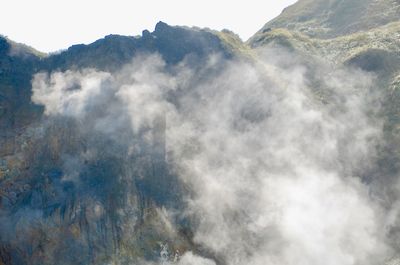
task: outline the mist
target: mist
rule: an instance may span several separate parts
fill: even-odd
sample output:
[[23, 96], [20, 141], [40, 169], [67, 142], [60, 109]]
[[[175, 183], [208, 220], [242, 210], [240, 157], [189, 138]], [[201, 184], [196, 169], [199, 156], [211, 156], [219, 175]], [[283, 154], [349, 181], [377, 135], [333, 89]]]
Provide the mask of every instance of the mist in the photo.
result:
[[[388, 238], [388, 226], [394, 224], [393, 214], [396, 204], [384, 205], [381, 196], [367, 180], [376, 164], [377, 147], [383, 143], [383, 125], [378, 118], [380, 109], [375, 78], [372, 74], [351, 67], [340, 67], [319, 61], [308, 61], [283, 49], [270, 49], [262, 50], [259, 59], [225, 59], [217, 54], [211, 55], [204, 64], [195, 65], [186, 61], [174, 66], [167, 65], [158, 54], [139, 55], [117, 72], [101, 72], [93, 69], [37, 74], [32, 81], [33, 89], [32, 102], [44, 106], [46, 119], [72, 119], [87, 138], [96, 139], [99, 134], [112, 142], [107, 152], [118, 152], [125, 164], [131, 161], [123, 157], [145, 152], [157, 153], [166, 164], [169, 172], [178, 178], [181, 206], [163, 208], [166, 223], [171, 234], [181, 225], [178, 220], [187, 219], [193, 232], [193, 244], [206, 251], [190, 251], [179, 253], [167, 247], [161, 249], [158, 264], [202, 265], [221, 264], [334, 265], [381, 264], [396, 253]], [[78, 158], [65, 156], [63, 181], [73, 181], [80, 186], [79, 172], [85, 167], [78, 160], [98, 154], [89, 149]], [[96, 151], [97, 140], [92, 140], [89, 146]], [[155, 264], [154, 261], [141, 261], [145, 264]], [[159, 126], [160, 120], [165, 122], [165, 126]]]

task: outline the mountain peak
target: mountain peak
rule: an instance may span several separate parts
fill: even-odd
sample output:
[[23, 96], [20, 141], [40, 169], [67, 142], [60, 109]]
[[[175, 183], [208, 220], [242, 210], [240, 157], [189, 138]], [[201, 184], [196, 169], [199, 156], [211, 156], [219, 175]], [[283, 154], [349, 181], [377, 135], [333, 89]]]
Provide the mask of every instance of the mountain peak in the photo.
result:
[[155, 29], [155, 31], [162, 31], [166, 29], [170, 28], [170, 27], [167, 23], [160, 21], [156, 24]]

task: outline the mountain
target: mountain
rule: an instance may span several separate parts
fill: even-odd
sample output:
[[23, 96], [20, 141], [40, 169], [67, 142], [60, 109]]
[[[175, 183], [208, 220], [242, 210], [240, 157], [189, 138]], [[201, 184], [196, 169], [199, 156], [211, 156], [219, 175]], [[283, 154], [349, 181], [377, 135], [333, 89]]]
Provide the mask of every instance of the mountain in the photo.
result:
[[258, 33], [259, 34], [267, 31], [272, 28], [286, 28], [292, 30], [298, 31], [311, 37], [324, 38], [331, 38], [368, 30], [388, 24], [392, 22], [397, 22], [400, 15], [400, 2], [396, 0], [328, 0], [300, 0], [283, 11], [281, 15], [266, 24]]
[[[231, 33], [210, 31], [180, 27], [172, 27], [160, 21], [153, 32], [145, 30], [141, 37], [110, 35], [89, 45], [75, 45], [57, 54], [46, 55], [26, 46], [15, 43], [5, 38], [0, 38], [0, 176], [1, 211], [0, 264], [84, 264], [95, 263], [112, 258], [116, 251], [129, 252], [129, 256], [145, 257], [150, 260], [158, 257], [159, 242], [167, 240], [183, 252], [194, 244], [187, 235], [190, 231], [183, 230], [173, 234], [163, 226], [164, 217], [160, 207], [176, 207], [181, 199], [175, 187], [177, 181], [167, 171], [163, 161], [158, 159], [150, 146], [150, 151], [130, 157], [113, 154], [112, 150], [107, 151], [110, 145], [103, 136], [96, 137], [97, 144], [105, 151], [94, 160], [76, 161], [73, 158], [90, 146], [91, 137], [79, 131], [73, 121], [47, 120], [48, 125], [41, 126], [44, 108], [32, 103], [31, 79], [35, 73], [59, 70], [93, 68], [99, 71], [117, 71], [139, 54], [159, 53], [168, 65], [174, 66], [187, 57], [188, 63], [202, 61], [211, 53], [219, 53], [228, 58], [233, 56], [232, 45], [224, 39], [238, 39]], [[64, 154], [72, 158], [67, 160], [85, 167], [87, 176], [84, 184], [77, 187], [74, 182], [61, 180], [65, 161]], [[135, 211], [135, 219], [139, 220], [132, 228], [136, 231], [134, 238], [122, 227], [133, 221], [120, 211]], [[101, 221], [93, 211], [102, 200], [102, 211], [108, 211]], [[124, 163], [132, 164], [131, 173], [125, 172]], [[134, 182], [128, 185], [133, 175], [137, 175]], [[146, 178], [138, 177], [139, 172], [144, 172]], [[126, 177], [115, 178], [123, 171]], [[34, 212], [43, 214], [40, 218]]]
[[[351, 0], [347, 1], [309, 1], [301, 0], [284, 10], [281, 15], [268, 23], [247, 42], [253, 48], [266, 46], [271, 42], [298, 50], [309, 55], [328, 59], [336, 63], [346, 63], [352, 61], [362, 63], [361, 67], [370, 70], [374, 70], [373, 62], [379, 63], [375, 60], [368, 60], [368, 56], [377, 57], [386, 57], [378, 60], [393, 60], [392, 62], [382, 63], [389, 67], [397, 67], [396, 63], [399, 46], [398, 38], [400, 10], [400, 3], [396, 1], [386, 1], [382, 0], [366, 1]], [[383, 69], [376, 65], [375, 70]]]
[[[384, 142], [378, 148], [378, 159], [376, 171], [376, 177], [367, 177], [367, 181], [377, 182], [380, 188], [397, 185], [397, 181], [400, 171], [400, 144], [400, 134], [398, 129], [400, 125], [400, 113], [399, 109], [400, 99], [400, 2], [389, 0], [349, 0], [345, 1], [337, 0], [300, 0], [288, 7], [276, 18], [269, 22], [252, 37], [248, 40], [247, 44], [254, 49], [262, 51], [269, 48], [284, 47], [300, 55], [307, 60], [311, 58], [327, 61], [339, 68], [343, 65], [355, 67], [372, 74], [377, 78], [375, 89], [379, 95], [379, 103], [382, 107], [379, 115], [383, 123]], [[398, 196], [396, 188], [388, 193], [391, 198], [387, 203], [388, 208], [392, 207], [390, 201]], [[398, 264], [400, 259], [394, 258], [386, 264]], [[389, 228], [390, 233], [396, 234], [395, 228]], [[324, 98], [324, 91], [319, 93]], [[397, 242], [396, 236], [391, 239]]]
[[344, 65], [354, 66], [377, 76], [378, 83], [376, 88], [381, 94], [382, 114], [385, 121], [386, 146], [382, 148], [381, 159], [381, 171], [385, 171], [394, 178], [398, 175], [400, 162], [398, 158], [400, 152], [399, 139], [400, 113], [398, 107], [400, 100], [399, 89], [400, 67], [400, 1], [388, 1], [384, 0], [364, 1], [353, 0], [343, 1], [313, 1], [301, 0], [283, 11], [281, 15], [269, 22], [247, 42], [254, 49], [262, 50], [268, 47], [284, 47], [302, 55], [306, 58], [322, 58], [337, 66]]
[[[334, 119], [335, 108], [342, 108], [356, 126], [346, 138], [335, 139], [342, 155], [333, 167], [358, 177], [348, 186], [369, 185], [371, 190], [358, 192], [376, 194], [383, 209], [395, 216], [399, 197], [397, 187], [400, 168], [400, 2], [396, 0], [300, 0], [266, 25], [244, 44], [233, 32], [174, 26], [159, 21], [152, 32], [145, 29], [140, 37], [109, 35], [88, 45], [78, 44], [56, 54], [44, 54], [0, 36], [0, 265], [95, 264], [224, 264], [250, 264], [265, 252], [272, 251], [278, 264], [285, 240], [278, 235], [285, 227], [275, 230], [260, 213], [266, 207], [254, 191], [265, 183], [258, 179], [253, 184], [248, 178], [264, 170], [274, 172], [286, 167], [283, 156], [274, 166], [274, 154], [265, 155], [254, 138], [246, 138], [244, 146], [240, 140], [260, 124], [265, 124], [257, 133], [273, 130], [270, 137], [283, 142], [287, 134], [297, 140], [307, 138], [306, 133], [315, 134], [317, 139], [325, 125], [323, 121], [298, 133], [295, 127], [272, 130], [264, 120], [275, 116], [265, 103], [275, 104], [274, 99], [284, 105], [276, 111], [285, 117], [273, 120], [278, 124], [288, 121], [303, 127], [321, 109], [321, 119]], [[348, 169], [353, 152], [346, 153], [346, 147], [364, 136], [356, 133], [364, 124], [352, 116], [358, 105], [342, 106], [348, 94], [334, 94], [350, 79], [349, 91], [362, 79], [370, 79], [374, 87], [356, 92], [373, 95], [365, 120], [373, 120], [376, 127], [382, 126], [382, 141], [373, 142], [376, 152], [360, 159], [366, 167]], [[178, 134], [171, 143], [167, 143], [165, 115], [172, 109], [188, 121], [169, 129]], [[50, 88], [42, 98], [53, 96], [59, 101], [52, 109], [35, 99], [34, 82], [44, 83]], [[296, 90], [297, 79], [302, 71], [310, 101], [298, 102], [304, 95], [285, 99], [287, 91]], [[178, 172], [192, 172], [197, 170], [205, 174], [217, 173], [210, 188], [199, 179], [179, 176]], [[391, 223], [385, 244], [396, 250], [400, 249], [398, 238], [399, 225]], [[253, 163], [257, 165], [244, 180], [233, 178], [229, 184], [217, 182]], [[317, 109], [299, 120], [291, 119], [291, 108], [302, 104]], [[150, 108], [139, 101], [125, 103], [138, 95], [122, 88], [134, 86], [150, 103]], [[126, 113], [150, 112], [157, 118], [132, 121]], [[224, 121], [217, 123], [219, 114], [232, 123], [233, 139], [224, 134]], [[214, 212], [221, 214], [215, 229], [202, 226]], [[334, 76], [337, 71], [346, 77], [329, 87], [324, 82], [326, 76]], [[323, 144], [316, 154], [322, 165], [329, 164], [329, 159], [320, 159], [332, 146]], [[199, 235], [216, 233], [219, 227], [223, 236], [210, 243]], [[246, 159], [226, 160], [233, 148], [235, 152], [244, 151]], [[89, 88], [100, 79], [104, 98]], [[215, 155], [205, 167], [203, 163], [202, 151]], [[185, 156], [176, 158], [168, 151], [171, 145]], [[340, 122], [329, 128], [327, 136], [347, 120], [340, 116]], [[256, 208], [253, 212], [248, 205], [234, 209], [242, 200]], [[232, 226], [235, 240], [229, 237], [224, 229]], [[145, 123], [141, 128], [132, 130], [130, 123]], [[205, 111], [216, 94], [212, 113]], [[210, 208], [212, 212], [201, 212], [201, 202]], [[265, 161], [250, 158], [259, 151]], [[264, 196], [279, 195], [271, 188]], [[87, 86], [89, 97], [79, 94]], [[214, 137], [230, 139], [226, 145]], [[196, 188], [205, 192], [206, 198], [200, 197]], [[255, 254], [251, 248], [266, 247]], [[235, 111], [233, 116], [226, 115], [230, 107]], [[204, 125], [204, 119], [211, 122], [210, 129]], [[301, 65], [303, 70], [293, 69], [293, 65]], [[200, 213], [197, 219], [192, 215], [197, 209]], [[328, 206], [336, 207], [335, 197]], [[282, 93], [274, 91], [274, 87], [283, 88]], [[278, 71], [291, 73], [282, 77]], [[399, 260], [393, 259], [387, 264], [395, 264]], [[249, 92], [235, 95], [241, 89]], [[301, 249], [294, 250], [300, 258]], [[294, 159], [307, 155], [299, 153]], [[216, 201], [210, 198], [216, 192]], [[338, 183], [334, 190], [341, 190]]]

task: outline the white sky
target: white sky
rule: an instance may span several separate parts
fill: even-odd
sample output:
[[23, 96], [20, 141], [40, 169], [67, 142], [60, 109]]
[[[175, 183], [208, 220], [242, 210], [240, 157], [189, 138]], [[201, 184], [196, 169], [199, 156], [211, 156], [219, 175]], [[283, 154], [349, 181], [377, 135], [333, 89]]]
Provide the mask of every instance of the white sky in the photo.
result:
[[171, 25], [180, 25], [206, 27], [218, 30], [226, 28], [238, 33], [242, 39], [246, 40], [263, 26], [267, 22], [279, 14], [286, 6], [293, 4], [296, 0], [206, 0], [199, 1], [183, 0], [143, 0], [139, 1], [131, 0], [68, 0], [5, 0], [1, 2], [0, 21], [0, 34], [4, 35], [15, 41], [24, 43], [44, 52], [49, 52], [67, 48], [73, 44], [84, 43], [90, 43], [109, 34], [138, 35], [145, 29], [153, 31], [156, 23], [161, 20]]

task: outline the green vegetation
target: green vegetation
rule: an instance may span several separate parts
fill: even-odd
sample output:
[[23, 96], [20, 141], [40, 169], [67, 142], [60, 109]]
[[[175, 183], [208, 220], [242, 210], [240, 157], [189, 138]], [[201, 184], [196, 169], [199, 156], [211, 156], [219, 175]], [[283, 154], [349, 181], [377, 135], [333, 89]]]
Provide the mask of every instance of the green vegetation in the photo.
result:
[[400, 3], [395, 0], [349, 0], [345, 1], [337, 0], [300, 0], [293, 5], [285, 9], [282, 14], [275, 19], [267, 23], [256, 35], [260, 34], [268, 28], [286, 28], [292, 30], [301, 32], [312, 37], [323, 38], [331, 38], [368, 30], [388, 24], [388, 23], [397, 21], [400, 16]]

